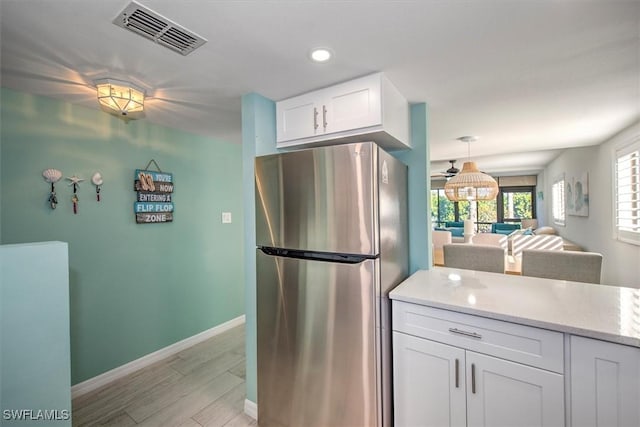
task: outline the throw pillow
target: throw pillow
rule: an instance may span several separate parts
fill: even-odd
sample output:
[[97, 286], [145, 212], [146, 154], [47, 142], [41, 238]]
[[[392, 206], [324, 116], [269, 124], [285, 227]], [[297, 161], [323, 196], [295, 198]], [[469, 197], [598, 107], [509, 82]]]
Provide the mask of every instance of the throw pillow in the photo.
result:
[[556, 229], [552, 227], [548, 226], [544, 226], [536, 229], [534, 233], [536, 235], [556, 235], [557, 233]]

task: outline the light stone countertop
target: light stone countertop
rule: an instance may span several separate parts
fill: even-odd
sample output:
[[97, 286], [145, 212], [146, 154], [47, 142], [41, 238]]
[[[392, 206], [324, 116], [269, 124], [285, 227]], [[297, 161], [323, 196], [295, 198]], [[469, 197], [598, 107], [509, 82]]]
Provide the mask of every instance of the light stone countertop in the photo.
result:
[[415, 273], [388, 294], [391, 299], [470, 314], [603, 340], [640, 347], [640, 289], [536, 278], [441, 267], [435, 267], [430, 270], [422, 270]]

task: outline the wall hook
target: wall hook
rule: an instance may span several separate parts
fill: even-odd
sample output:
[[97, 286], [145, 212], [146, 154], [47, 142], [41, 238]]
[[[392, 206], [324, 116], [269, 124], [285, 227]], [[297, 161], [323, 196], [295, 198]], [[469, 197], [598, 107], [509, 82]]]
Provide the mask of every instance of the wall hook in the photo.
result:
[[61, 179], [62, 175], [62, 171], [55, 169], [45, 169], [42, 174], [45, 181], [51, 184], [50, 194], [48, 200], [50, 204], [51, 209], [55, 209], [58, 203], [54, 184]]

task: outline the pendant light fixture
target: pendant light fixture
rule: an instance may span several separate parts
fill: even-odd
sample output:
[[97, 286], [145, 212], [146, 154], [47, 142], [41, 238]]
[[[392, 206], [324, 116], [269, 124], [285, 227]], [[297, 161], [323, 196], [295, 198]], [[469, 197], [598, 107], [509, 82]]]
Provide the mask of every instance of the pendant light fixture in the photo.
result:
[[470, 143], [476, 141], [478, 138], [474, 136], [464, 136], [457, 139], [468, 144], [468, 161], [464, 163], [461, 171], [456, 175], [447, 181], [444, 188], [446, 197], [451, 201], [465, 201], [494, 200], [498, 193], [498, 185], [494, 178], [478, 170], [475, 162], [470, 161]]
[[129, 82], [111, 79], [103, 79], [95, 82], [97, 90], [97, 97], [102, 110], [127, 120], [140, 118], [143, 114], [144, 110], [144, 105], [145, 91]]

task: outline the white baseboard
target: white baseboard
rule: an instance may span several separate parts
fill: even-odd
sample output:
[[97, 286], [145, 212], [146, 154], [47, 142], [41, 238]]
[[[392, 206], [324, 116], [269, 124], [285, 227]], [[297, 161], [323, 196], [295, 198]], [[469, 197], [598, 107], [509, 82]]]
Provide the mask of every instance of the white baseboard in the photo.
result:
[[94, 377], [72, 386], [71, 389], [71, 395], [72, 399], [85, 394], [138, 370], [177, 353], [192, 346], [224, 332], [234, 327], [245, 323], [245, 314], [233, 319], [161, 349]]
[[256, 420], [257, 420], [257, 413], [258, 415], [257, 408], [257, 404], [254, 402], [247, 399], [245, 399], [244, 404], [244, 411], [246, 415]]

